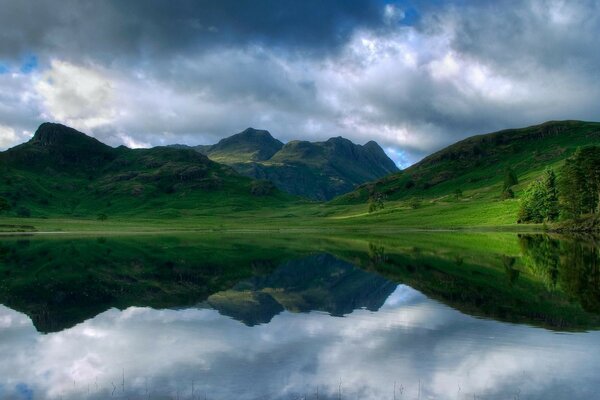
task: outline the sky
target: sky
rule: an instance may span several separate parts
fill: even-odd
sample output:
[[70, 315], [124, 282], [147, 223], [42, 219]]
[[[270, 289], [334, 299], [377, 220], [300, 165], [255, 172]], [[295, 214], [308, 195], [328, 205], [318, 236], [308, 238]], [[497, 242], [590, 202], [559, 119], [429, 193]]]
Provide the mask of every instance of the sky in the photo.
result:
[[249, 127], [266, 129], [283, 142], [296, 139], [315, 141], [341, 135], [360, 144], [375, 139], [402, 168], [459, 139], [480, 133], [562, 119], [600, 120], [600, 2], [593, 0], [470, 1], [294, 0], [232, 1], [183, 0], [175, 2], [155, 0], [89, 0], [40, 1], [0, 0], [0, 150], [28, 140], [42, 121], [65, 123], [113, 146], [145, 147], [169, 144], [210, 144]]

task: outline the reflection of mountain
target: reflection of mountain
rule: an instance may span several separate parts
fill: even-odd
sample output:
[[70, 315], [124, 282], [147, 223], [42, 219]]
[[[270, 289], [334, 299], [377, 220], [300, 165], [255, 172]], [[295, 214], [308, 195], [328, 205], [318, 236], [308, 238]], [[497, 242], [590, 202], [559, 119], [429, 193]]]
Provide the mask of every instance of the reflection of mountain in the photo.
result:
[[276, 315], [285, 309], [294, 312], [323, 311], [335, 316], [342, 316], [360, 308], [376, 311], [381, 307], [387, 298], [394, 290], [397, 285], [378, 275], [364, 271], [329, 254], [318, 254], [283, 263], [272, 273], [266, 276], [257, 276], [239, 283], [229, 290], [211, 295], [206, 303], [220, 312], [251, 326], [268, 322]]
[[191, 307], [204, 303], [249, 325], [266, 322], [283, 310], [294, 312], [318, 310], [335, 315], [344, 315], [357, 308], [378, 309], [397, 282], [403, 283], [464, 313], [518, 323], [526, 323], [562, 330], [592, 329], [600, 326], [600, 254], [596, 245], [563, 240], [556, 243], [546, 237], [522, 238], [520, 242], [515, 234], [411, 233], [379, 238], [375, 244], [360, 238], [321, 238], [310, 235], [261, 237], [257, 235], [219, 235], [137, 236], [77, 239], [62, 237], [0, 240], [0, 303], [28, 315], [40, 332], [61, 331], [111, 308], [123, 309], [132, 306], [159, 308]]
[[191, 306], [206, 299], [211, 294], [231, 287], [238, 282], [255, 274], [263, 274], [271, 271], [286, 258], [295, 257], [294, 252], [287, 249], [266, 249], [252, 243], [225, 243], [219, 238], [206, 236], [188, 237], [147, 237], [106, 238], [7, 240], [0, 241], [0, 303], [27, 314], [40, 332], [51, 332], [63, 330], [113, 307], [123, 309], [132, 306], [146, 306], [156, 308], [167, 308]]

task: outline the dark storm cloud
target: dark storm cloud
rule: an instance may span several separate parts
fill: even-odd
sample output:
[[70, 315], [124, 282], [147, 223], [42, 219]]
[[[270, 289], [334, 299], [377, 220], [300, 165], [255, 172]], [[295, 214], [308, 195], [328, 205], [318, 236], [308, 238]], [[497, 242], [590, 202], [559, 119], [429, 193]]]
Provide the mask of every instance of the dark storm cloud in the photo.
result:
[[303, 1], [287, 0], [240, 1], [183, 0], [175, 3], [161, 0], [111, 1], [80, 1], [70, 0], [59, 2], [45, 0], [35, 2], [3, 1], [0, 17], [0, 56], [12, 58], [33, 52], [81, 58], [101, 59], [105, 61], [116, 60], [122, 57], [141, 60], [151, 56], [159, 56], [188, 51], [199, 51], [217, 46], [243, 46], [254, 43], [311, 53], [327, 51], [344, 44], [357, 27], [378, 27], [382, 19], [382, 8], [378, 1], [341, 0], [337, 1], [307, 0]]

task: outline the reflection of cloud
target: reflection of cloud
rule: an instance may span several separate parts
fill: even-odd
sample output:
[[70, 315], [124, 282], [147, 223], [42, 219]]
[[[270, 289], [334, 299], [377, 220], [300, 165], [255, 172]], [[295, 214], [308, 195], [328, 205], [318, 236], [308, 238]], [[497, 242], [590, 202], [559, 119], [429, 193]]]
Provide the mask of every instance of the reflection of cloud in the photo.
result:
[[14, 391], [25, 386], [41, 398], [79, 399], [88, 389], [99, 398], [113, 390], [112, 382], [120, 384], [124, 370], [127, 392], [145, 391], [146, 378], [153, 394], [176, 393], [178, 387], [189, 399], [192, 380], [198, 393], [207, 393], [210, 398], [289, 398], [294, 394], [313, 393], [318, 385], [322, 398], [336, 397], [340, 380], [344, 397], [360, 393], [362, 399], [389, 398], [395, 382], [405, 388], [404, 396], [415, 398], [421, 381], [422, 398], [458, 398], [459, 392], [471, 399], [473, 394], [487, 395], [491, 398], [511, 398], [519, 390], [522, 398], [548, 399], [569, 389], [571, 398], [590, 398], [596, 388], [595, 373], [600, 365], [597, 355], [600, 348], [600, 335], [596, 333], [559, 335], [545, 330], [472, 318], [444, 306], [405, 286], [399, 286], [379, 312], [357, 310], [345, 318], [335, 318], [322, 313], [294, 314], [285, 312], [277, 316], [269, 323], [251, 328], [208, 309], [160, 310], [133, 307], [123, 311], [113, 309], [63, 332], [44, 335], [37, 334], [27, 316], [0, 306], [0, 355], [4, 361], [0, 365], [0, 385]]

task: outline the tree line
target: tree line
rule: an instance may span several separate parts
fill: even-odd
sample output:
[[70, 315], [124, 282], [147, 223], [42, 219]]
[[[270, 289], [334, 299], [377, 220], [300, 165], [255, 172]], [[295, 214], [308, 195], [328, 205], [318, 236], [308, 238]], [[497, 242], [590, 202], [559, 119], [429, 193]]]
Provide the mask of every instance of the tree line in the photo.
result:
[[590, 214], [598, 214], [600, 210], [600, 147], [595, 146], [577, 149], [572, 156], [567, 158], [556, 174], [552, 169], [548, 169], [527, 187], [521, 196], [521, 204], [519, 212], [519, 222], [530, 222], [537, 223], [557, 221], [559, 219], [573, 219]]

